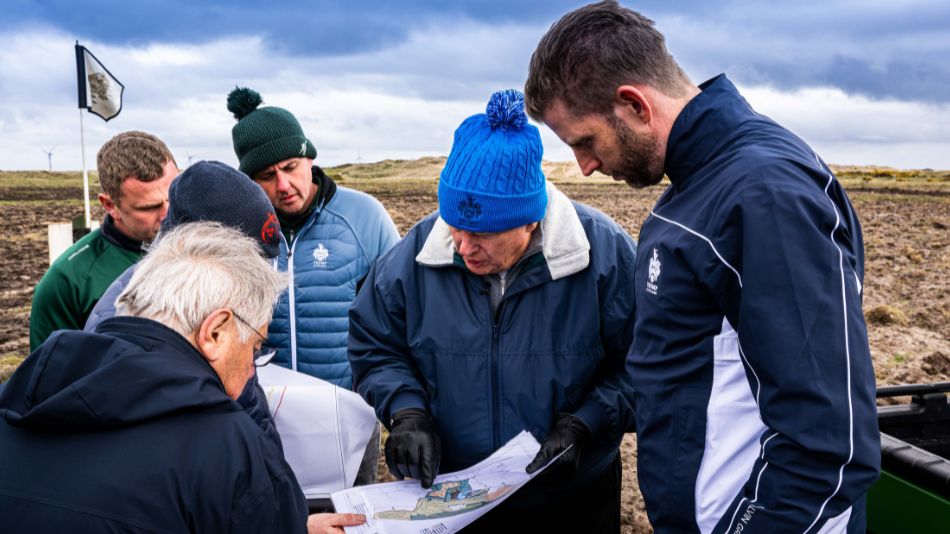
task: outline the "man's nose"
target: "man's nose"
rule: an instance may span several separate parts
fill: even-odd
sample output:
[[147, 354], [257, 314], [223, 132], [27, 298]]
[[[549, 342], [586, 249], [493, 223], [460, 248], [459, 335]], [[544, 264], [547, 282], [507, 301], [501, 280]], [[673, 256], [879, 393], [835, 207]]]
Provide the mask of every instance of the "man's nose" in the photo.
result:
[[587, 154], [581, 154], [575, 151], [575, 158], [583, 175], [586, 176], [590, 176], [595, 171], [600, 168], [601, 164], [600, 160]]
[[287, 174], [282, 172], [278, 170], [276, 173], [276, 186], [278, 191], [285, 192], [290, 189], [290, 182]]
[[458, 248], [458, 253], [463, 256], [466, 256], [476, 251], [477, 247], [472, 238], [465, 232], [461, 232]]

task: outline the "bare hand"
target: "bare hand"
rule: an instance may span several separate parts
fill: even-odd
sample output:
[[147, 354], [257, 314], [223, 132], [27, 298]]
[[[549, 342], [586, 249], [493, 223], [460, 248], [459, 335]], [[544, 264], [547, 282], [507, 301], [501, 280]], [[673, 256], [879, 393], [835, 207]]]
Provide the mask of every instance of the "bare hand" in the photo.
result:
[[365, 516], [360, 514], [334, 513], [319, 513], [310, 515], [307, 522], [308, 534], [344, 534], [343, 526], [358, 526], [365, 523]]

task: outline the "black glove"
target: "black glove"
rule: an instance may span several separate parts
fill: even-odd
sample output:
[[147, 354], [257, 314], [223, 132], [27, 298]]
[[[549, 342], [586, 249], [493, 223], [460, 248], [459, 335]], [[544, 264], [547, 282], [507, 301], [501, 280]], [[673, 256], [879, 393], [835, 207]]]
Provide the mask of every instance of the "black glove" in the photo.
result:
[[426, 410], [415, 408], [406, 408], [393, 415], [389, 437], [385, 444], [385, 455], [388, 468], [396, 479], [401, 480], [407, 477], [420, 481], [423, 488], [430, 488], [438, 472], [441, 455], [441, 442], [432, 419]]
[[576, 473], [579, 466], [581, 448], [591, 437], [591, 431], [583, 421], [574, 415], [566, 413], [557, 414], [554, 424], [536, 456], [526, 468], [526, 472], [531, 474], [543, 467], [553, 458], [563, 451], [569, 449], [552, 464], [549, 470], [561, 472], [561, 476], [571, 476]]

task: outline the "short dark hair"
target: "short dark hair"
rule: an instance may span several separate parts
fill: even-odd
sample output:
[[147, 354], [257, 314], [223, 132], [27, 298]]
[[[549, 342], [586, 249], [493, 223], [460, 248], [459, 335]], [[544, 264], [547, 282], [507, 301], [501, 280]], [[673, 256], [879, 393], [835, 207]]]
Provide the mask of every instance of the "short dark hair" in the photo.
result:
[[164, 166], [169, 162], [175, 162], [174, 158], [167, 146], [154, 135], [140, 131], [127, 131], [114, 136], [102, 146], [97, 155], [97, 169], [101, 189], [117, 203], [120, 201], [121, 185], [123, 181], [131, 177], [144, 182], [154, 181], [164, 175]]
[[682, 96], [688, 78], [666, 49], [664, 36], [655, 29], [653, 21], [634, 11], [620, 6], [616, 1], [608, 0], [587, 5], [565, 15], [551, 27], [541, 40], [532, 56], [525, 91], [526, 108], [529, 115], [539, 121], [553, 101], [560, 99], [575, 113], [606, 112], [612, 104], [616, 88], [625, 84], [647, 84], [670, 96]]

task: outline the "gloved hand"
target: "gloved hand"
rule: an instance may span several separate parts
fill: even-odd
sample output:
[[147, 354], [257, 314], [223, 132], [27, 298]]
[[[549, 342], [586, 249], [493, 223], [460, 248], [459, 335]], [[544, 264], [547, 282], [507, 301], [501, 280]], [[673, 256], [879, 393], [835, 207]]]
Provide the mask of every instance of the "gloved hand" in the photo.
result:
[[591, 431], [583, 421], [574, 415], [566, 413], [557, 414], [555, 422], [536, 456], [526, 468], [527, 473], [531, 474], [543, 467], [553, 458], [563, 451], [569, 449], [550, 466], [549, 471], [559, 471], [561, 476], [571, 476], [576, 473], [579, 466], [581, 448], [591, 439]]
[[395, 478], [402, 480], [407, 477], [420, 481], [423, 488], [430, 488], [438, 472], [441, 456], [441, 441], [431, 417], [427, 411], [416, 408], [406, 408], [393, 415], [390, 434], [384, 446], [387, 466]]

